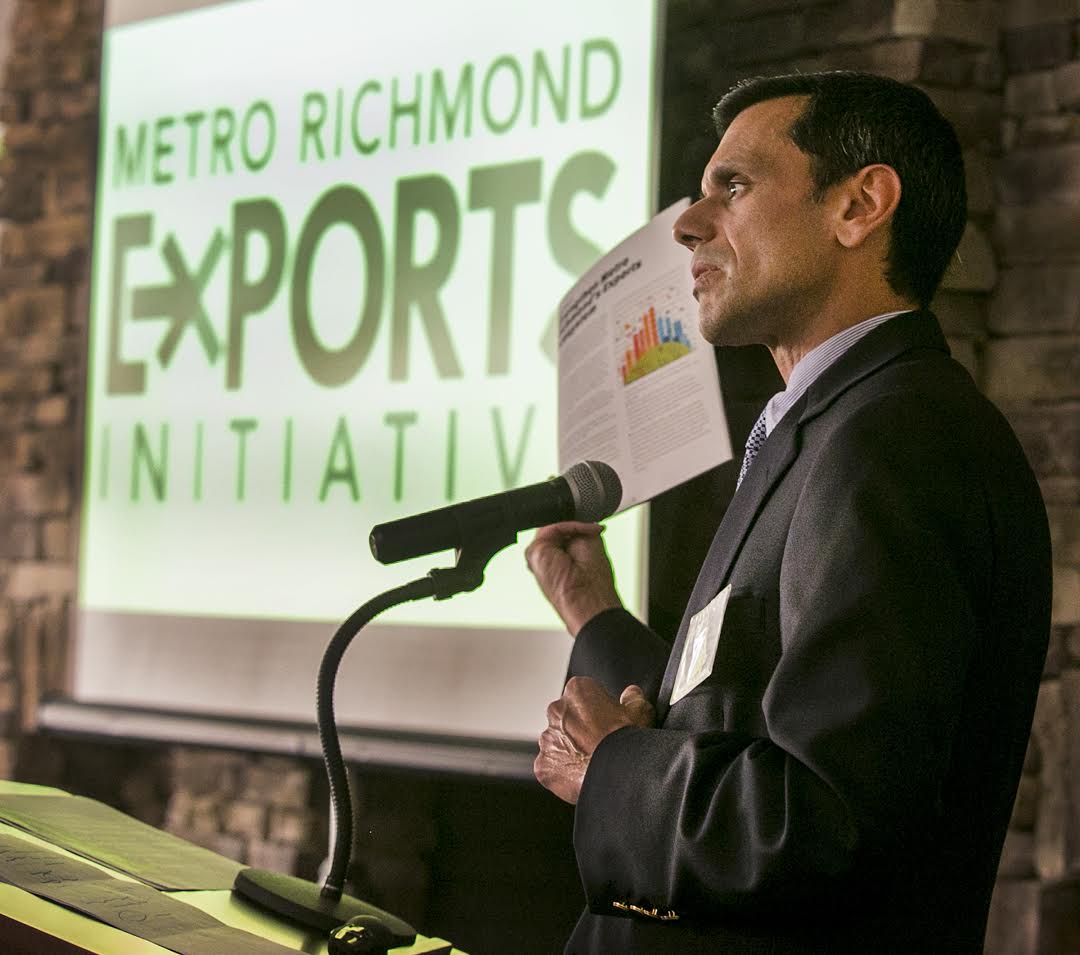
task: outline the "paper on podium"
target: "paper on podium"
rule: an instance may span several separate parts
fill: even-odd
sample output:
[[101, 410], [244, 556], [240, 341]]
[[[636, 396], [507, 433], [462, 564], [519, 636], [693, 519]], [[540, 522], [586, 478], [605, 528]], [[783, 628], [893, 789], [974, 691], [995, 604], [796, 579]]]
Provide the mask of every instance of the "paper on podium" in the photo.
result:
[[690, 271], [690, 252], [672, 240], [672, 225], [689, 203], [684, 199], [664, 210], [597, 262], [563, 298], [559, 305], [558, 378], [559, 467], [562, 472], [581, 459], [607, 462], [619, 475], [624, 489], [620, 511], [647, 500], [733, 457], [712, 346], [700, 336]]
[[28, 795], [3, 792], [0, 796], [0, 819], [49, 843], [127, 874], [159, 889], [171, 890], [230, 889], [237, 872], [244, 866], [139, 821], [95, 800], [61, 793], [54, 795]]
[[0, 833], [0, 880], [43, 898], [48, 899], [103, 923], [182, 955], [284, 955], [295, 950], [224, 924], [202, 911], [174, 897], [142, 884], [116, 878], [88, 864], [79, 862], [57, 852], [28, 843], [18, 837]]

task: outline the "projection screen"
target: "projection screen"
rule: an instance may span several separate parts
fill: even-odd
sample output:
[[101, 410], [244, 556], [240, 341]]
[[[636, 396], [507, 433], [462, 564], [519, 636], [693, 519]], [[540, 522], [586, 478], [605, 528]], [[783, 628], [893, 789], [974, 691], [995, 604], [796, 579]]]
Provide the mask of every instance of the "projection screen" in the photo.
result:
[[[576, 275], [653, 212], [658, 20], [656, 0], [552, 0], [543, 4], [254, 0], [215, 3], [113, 0], [106, 7], [92, 283], [74, 700], [250, 720], [313, 720], [315, 674], [323, 648], [340, 620], [376, 593], [453, 562], [450, 552], [384, 568], [371, 558], [366, 537], [375, 523], [547, 478], [556, 471], [554, 312]], [[524, 568], [524, 538], [492, 560], [483, 589], [448, 601], [408, 604], [364, 631], [346, 655], [337, 693], [339, 722], [376, 733], [405, 731], [486, 740], [535, 740], [548, 701], [559, 693], [571, 643]], [[606, 534], [624, 601], [642, 610], [644, 514], [640, 508], [611, 521]]]

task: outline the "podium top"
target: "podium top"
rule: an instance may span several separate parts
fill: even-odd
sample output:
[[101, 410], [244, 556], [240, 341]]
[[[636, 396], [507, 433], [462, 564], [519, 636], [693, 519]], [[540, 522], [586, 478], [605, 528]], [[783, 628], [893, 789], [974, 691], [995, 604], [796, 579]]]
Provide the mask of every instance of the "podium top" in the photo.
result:
[[[103, 955], [162, 955], [169, 950], [12, 884], [0, 883], [0, 935], [14, 942], [21, 939], [29, 952], [88, 952]], [[176, 902], [193, 907], [192, 917], [203, 918], [202, 912], [230, 928], [239, 929], [276, 946], [316, 955], [327, 954], [327, 940], [298, 927], [287, 923], [242, 901], [225, 889], [160, 892], [163, 901], [175, 907]], [[8, 824], [0, 823], [0, 842], [25, 846], [28, 851], [47, 852], [71, 861], [71, 868], [97, 883], [95, 872], [111, 882], [116, 879], [118, 891], [126, 885], [134, 892], [157, 893], [122, 872], [76, 854]], [[393, 955], [464, 955], [444, 940], [418, 936], [413, 946], [392, 949]], [[57, 789], [0, 780], [0, 795], [57, 797], [69, 795]], [[18, 879], [13, 866], [6, 871], [0, 867], [0, 878]]]

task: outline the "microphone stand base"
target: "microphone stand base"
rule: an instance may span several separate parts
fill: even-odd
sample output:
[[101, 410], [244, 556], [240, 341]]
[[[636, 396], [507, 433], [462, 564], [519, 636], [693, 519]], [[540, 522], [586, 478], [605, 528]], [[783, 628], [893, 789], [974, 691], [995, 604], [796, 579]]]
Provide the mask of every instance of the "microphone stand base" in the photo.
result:
[[312, 882], [267, 870], [247, 868], [239, 871], [234, 882], [233, 892], [248, 901], [285, 919], [328, 934], [333, 930], [359, 915], [366, 915], [376, 917], [395, 936], [390, 948], [415, 944], [416, 930], [398, 917], [354, 897], [344, 895], [336, 902], [321, 895], [321, 887]]

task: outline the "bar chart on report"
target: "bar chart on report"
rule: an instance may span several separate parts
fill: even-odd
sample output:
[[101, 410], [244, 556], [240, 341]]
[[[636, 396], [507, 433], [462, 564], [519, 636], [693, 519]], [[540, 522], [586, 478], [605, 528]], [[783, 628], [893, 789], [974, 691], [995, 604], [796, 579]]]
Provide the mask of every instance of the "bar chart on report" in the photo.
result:
[[677, 269], [619, 304], [620, 320], [617, 325], [616, 348], [617, 363], [622, 383], [628, 385], [691, 353], [693, 345], [688, 333], [688, 322], [694, 320], [691, 310], [695, 302], [687, 293], [684, 271]]

